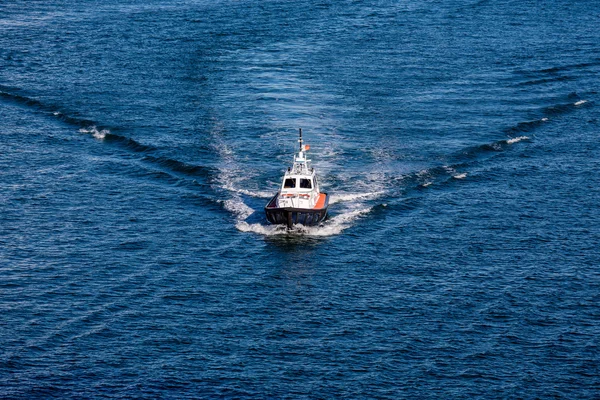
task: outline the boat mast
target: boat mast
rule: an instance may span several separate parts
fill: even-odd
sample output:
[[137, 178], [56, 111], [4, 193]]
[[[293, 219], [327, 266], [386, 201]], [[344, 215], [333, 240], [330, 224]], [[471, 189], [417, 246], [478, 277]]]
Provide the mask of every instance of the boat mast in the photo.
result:
[[300, 146], [298, 154], [294, 154], [294, 164], [293, 171], [299, 173], [308, 173], [308, 162], [311, 161], [307, 159], [305, 155], [305, 151], [307, 150], [303, 144], [302, 131], [299, 127], [299, 139], [298, 141]]

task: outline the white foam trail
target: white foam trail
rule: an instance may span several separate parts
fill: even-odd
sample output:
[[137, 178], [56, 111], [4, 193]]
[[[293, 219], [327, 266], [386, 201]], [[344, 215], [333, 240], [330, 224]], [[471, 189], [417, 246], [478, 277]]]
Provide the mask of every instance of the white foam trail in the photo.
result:
[[224, 201], [224, 207], [233, 214], [237, 217], [238, 221], [242, 221], [249, 217], [254, 211], [253, 209], [248, 206], [238, 197], [230, 199]]
[[276, 190], [272, 191], [262, 191], [258, 190], [254, 191], [239, 187], [244, 186], [244, 182], [255, 175], [255, 171], [247, 168], [247, 166], [240, 165], [234, 149], [225, 143], [220, 136], [221, 129], [217, 127], [213, 132], [215, 141], [213, 148], [219, 153], [222, 162], [219, 168], [220, 173], [218, 177], [217, 187], [232, 192], [237, 199], [237, 193], [256, 198], [270, 198], [275, 194]]
[[287, 227], [283, 225], [263, 225], [259, 223], [250, 224], [245, 221], [239, 221], [235, 224], [237, 229], [242, 232], [250, 232], [260, 234], [266, 236], [271, 236], [281, 234], [287, 234]]
[[461, 173], [463, 174], [458, 174], [453, 176], [453, 178], [458, 179], [462, 179], [466, 178], [467, 174], [468, 173]]
[[523, 140], [527, 140], [531, 138], [527, 137], [528, 136], [521, 136], [519, 137], [513, 138], [506, 140], [507, 144], [513, 144], [519, 142]]
[[328, 221], [330, 224], [337, 225], [347, 224], [353, 222], [357, 218], [371, 211], [373, 207], [365, 207], [367, 208], [356, 209], [345, 213], [339, 214], [332, 218]]
[[575, 106], [579, 106], [584, 104], [587, 103], [587, 100], [580, 100], [574, 103]]
[[376, 191], [378, 192], [360, 193], [336, 194], [332, 194], [330, 199], [329, 204], [334, 204], [342, 202], [348, 202], [357, 200], [362, 199], [364, 200], [377, 198], [385, 192], [381, 191]]
[[226, 185], [223, 188], [229, 191], [245, 195], [256, 198], [269, 198], [273, 197], [276, 192], [276, 191], [271, 192], [263, 191], [251, 191], [244, 189], [239, 189], [234, 187], [233, 184], [230, 183]]
[[106, 129], [98, 130], [96, 126], [90, 126], [92, 127], [78, 129], [80, 133], [90, 134], [97, 139], [101, 140], [105, 140], [106, 135], [110, 133], [110, 131]]

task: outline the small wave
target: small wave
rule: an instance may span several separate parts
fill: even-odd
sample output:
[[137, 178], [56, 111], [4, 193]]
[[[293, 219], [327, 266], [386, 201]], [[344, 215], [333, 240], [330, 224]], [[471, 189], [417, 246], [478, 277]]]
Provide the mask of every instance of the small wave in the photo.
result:
[[[213, 169], [208, 167], [189, 164], [169, 158], [159, 156], [145, 155], [142, 160], [156, 164], [169, 170], [191, 176], [209, 177], [213, 174]], [[145, 145], [136, 145], [137, 142], [130, 141], [129, 146], [135, 146], [138, 148]], [[113, 137], [116, 135], [112, 135], [108, 137]]]
[[539, 70], [539, 72], [544, 73], [554, 73], [571, 70], [574, 70], [596, 66], [600, 64], [600, 60], [597, 60], [589, 62], [574, 64], [570, 64], [543, 69]]
[[557, 116], [572, 112], [573, 112], [580, 102], [581, 100], [574, 103], [567, 103], [557, 104], [543, 108], [542, 111], [546, 116]]
[[[491, 143], [474, 146], [467, 148], [454, 156], [453, 159], [456, 163], [455, 165], [464, 165], [470, 160], [476, 159], [491, 152], [504, 152], [508, 147], [510, 145], [521, 141], [530, 139], [530, 136], [521, 135], [523, 136], [516, 136], [512, 138], [500, 140]], [[455, 170], [451, 167], [445, 165], [443, 168], [445, 172], [450, 175], [454, 175]]]
[[0, 98], [10, 101], [22, 104], [38, 109], [45, 111], [49, 111], [48, 107], [44, 104], [38, 100], [22, 95], [15, 93], [15, 91], [21, 91], [15, 88], [10, 88], [0, 85]]
[[467, 177], [467, 173], [460, 173], [462, 174], [453, 175], [453, 178], [458, 179], [463, 179]]
[[536, 120], [521, 122], [516, 125], [505, 130], [508, 135], [515, 135], [521, 133], [527, 133], [531, 132], [544, 123], [548, 121], [548, 118], [545, 117], [540, 119]]
[[584, 104], [588, 102], [587, 100], [580, 100], [574, 103], [575, 106], [579, 106]]
[[427, 187], [431, 185], [432, 184], [434, 183], [430, 181], [428, 182], [426, 182], [421, 185], [423, 187]]
[[95, 126], [89, 126], [91, 127], [84, 128], [80, 128], [79, 131], [81, 133], [90, 134], [97, 139], [101, 140], [105, 139], [107, 134], [110, 134], [110, 131], [106, 129], [100, 129], [100, 130]]
[[508, 144], [512, 144], [517, 143], [523, 140], [526, 140], [531, 139], [527, 136], [521, 136], [519, 137], [513, 138], [506, 140], [507, 145]]
[[56, 110], [57, 107], [53, 105], [45, 103], [32, 97], [20, 94], [17, 93], [22, 91], [16, 88], [9, 88], [0, 84], [0, 98], [9, 101], [24, 105], [51, 115], [64, 122], [81, 128], [85, 128], [94, 125], [93, 121], [81, 118], [73, 117]]
[[546, 78], [530, 80], [516, 84], [516, 86], [529, 86], [550, 83], [575, 80], [573, 79], [575, 78], [568, 76], [558, 76], [556, 77]]

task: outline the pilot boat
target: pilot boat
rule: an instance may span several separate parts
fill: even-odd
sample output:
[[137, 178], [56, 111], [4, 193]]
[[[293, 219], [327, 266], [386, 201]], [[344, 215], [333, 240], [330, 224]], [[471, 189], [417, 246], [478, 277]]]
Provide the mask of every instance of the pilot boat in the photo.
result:
[[298, 153], [294, 157], [293, 166], [288, 168], [283, 178], [282, 184], [280, 189], [265, 207], [266, 218], [270, 223], [287, 225], [288, 230], [292, 228], [295, 223], [307, 226], [317, 225], [326, 219], [329, 200], [328, 193], [321, 193], [315, 172], [305, 154], [311, 146], [303, 144], [302, 135], [302, 129], [299, 129], [299, 141], [300, 147]]

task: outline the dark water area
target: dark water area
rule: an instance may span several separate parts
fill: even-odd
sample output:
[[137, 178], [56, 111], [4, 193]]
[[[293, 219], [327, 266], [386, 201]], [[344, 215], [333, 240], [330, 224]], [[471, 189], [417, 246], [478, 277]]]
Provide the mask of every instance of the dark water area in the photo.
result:
[[[600, 167], [600, 1], [246, 1], [6, 1], [0, 2], [0, 398], [579, 398], [600, 398], [600, 194], [598, 174]], [[262, 210], [292, 160], [298, 128], [302, 126], [322, 188], [331, 195], [330, 217], [322, 226], [288, 232], [268, 224]]]

